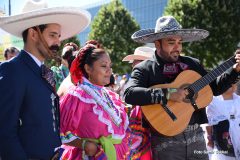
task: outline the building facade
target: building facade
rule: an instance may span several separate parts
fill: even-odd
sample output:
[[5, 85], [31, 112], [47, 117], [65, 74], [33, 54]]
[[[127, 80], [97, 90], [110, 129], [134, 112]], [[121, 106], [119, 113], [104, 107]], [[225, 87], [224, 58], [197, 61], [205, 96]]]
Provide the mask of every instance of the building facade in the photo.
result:
[[[155, 28], [155, 24], [158, 17], [160, 17], [163, 13], [166, 6], [168, 0], [121, 0], [123, 4], [130, 13], [135, 19], [140, 26], [141, 29], [154, 28]], [[104, 5], [110, 2], [110, 0], [103, 0], [98, 3], [99, 4], [94, 4], [83, 7], [83, 8], [87, 10], [91, 13], [92, 17], [92, 21], [94, 18], [97, 14], [100, 8]], [[90, 27], [88, 27], [85, 31], [79, 34], [78, 37], [80, 40], [82, 46], [88, 39], [88, 35], [90, 31]]]
[[[163, 13], [166, 6], [168, 0], [120, 0], [123, 4], [140, 26], [141, 29], [149, 28], [153, 28], [155, 27], [155, 23], [158, 17], [160, 17]], [[0, 29], [0, 57], [3, 50], [5, 48], [11, 46], [15, 46], [21, 49], [23, 45], [22, 39], [12, 36]], [[96, 0], [88, 0], [89, 2], [87, 6], [82, 6], [82, 7], [90, 12], [92, 16], [92, 21], [102, 6], [108, 4], [112, 0], [100, 0], [96, 2]], [[9, 14], [9, 0], [1, 0], [0, 3], [0, 15], [3, 14]], [[85, 45], [84, 44], [88, 39], [88, 35], [90, 31], [90, 25], [86, 30], [78, 35], [79, 40], [80, 38], [81, 45]], [[12, 2], [12, 9], [15, 9], [13, 14], [16, 14], [16, 8], [19, 8], [19, 2], [22, 2], [22, 0], [15, 0], [13, 1]], [[40, 0], [35, 0], [38, 1]], [[50, 1], [53, 2], [52, 0]]]

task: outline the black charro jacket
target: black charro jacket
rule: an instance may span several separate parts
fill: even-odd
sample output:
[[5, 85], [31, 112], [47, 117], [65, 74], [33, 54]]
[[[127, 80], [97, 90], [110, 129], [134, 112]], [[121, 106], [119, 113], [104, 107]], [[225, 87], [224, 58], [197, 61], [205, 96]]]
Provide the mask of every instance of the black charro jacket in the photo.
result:
[[[126, 85], [126, 89], [124, 93], [124, 99], [126, 103], [134, 105], [146, 105], [153, 104], [152, 95], [153, 89], [150, 89], [151, 86], [159, 84], [171, 83], [177, 76], [171, 79], [162, 74], [163, 72], [165, 62], [155, 53], [154, 57], [152, 59], [144, 61], [135, 66], [132, 72], [131, 77]], [[210, 85], [214, 95], [215, 96], [219, 95], [226, 91], [231, 85], [231, 84], [235, 83], [239, 80], [237, 75], [240, 75], [231, 68], [223, 74], [213, 81]], [[185, 56], [180, 56], [179, 61], [188, 65], [188, 69], [193, 70], [200, 74], [202, 76], [206, 75], [207, 71], [203, 67], [197, 59], [191, 57]], [[207, 123], [206, 112], [205, 114], [205, 109], [195, 110], [192, 116], [189, 124], [199, 123], [197, 124]]]

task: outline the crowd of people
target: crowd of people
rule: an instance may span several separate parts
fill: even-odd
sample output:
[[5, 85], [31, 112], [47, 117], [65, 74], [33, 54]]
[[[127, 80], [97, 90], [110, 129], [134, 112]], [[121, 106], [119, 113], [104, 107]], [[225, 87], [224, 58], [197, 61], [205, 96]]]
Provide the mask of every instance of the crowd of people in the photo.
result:
[[[240, 160], [240, 108], [240, 96], [235, 93], [240, 71], [240, 48], [235, 51], [235, 60], [232, 66], [226, 71], [209, 83], [209, 95], [214, 98], [208, 106], [198, 108], [197, 89], [184, 86], [185, 80], [175, 81], [182, 75], [188, 73], [188, 78], [202, 77], [208, 74], [197, 58], [181, 55], [183, 48], [182, 43], [198, 41], [208, 38], [209, 32], [202, 29], [184, 29], [173, 16], [162, 16], [157, 19], [155, 29], [143, 29], [135, 32], [132, 36], [133, 40], [140, 43], [154, 43], [155, 48], [143, 46], [136, 48], [133, 54], [125, 56], [122, 60], [132, 64], [132, 72], [128, 75], [121, 76], [113, 71], [111, 57], [97, 40], [89, 40], [81, 47], [72, 42], [65, 44], [59, 57], [57, 53], [62, 40], [69, 38], [82, 31], [90, 24], [91, 16], [87, 11], [74, 7], [60, 7], [48, 8], [40, 3], [34, 3], [29, 0], [26, 5], [31, 6], [21, 14], [2, 18], [0, 23], [0, 27], [14, 36], [23, 38], [24, 46], [22, 50], [13, 47], [7, 48], [4, 52], [6, 61], [0, 64], [0, 92], [2, 93], [0, 101], [0, 160], [21, 160], [26, 159], [47, 160], [51, 159], [74, 160], [121, 160], [125, 159], [138, 160], [215, 160]], [[156, 117], [165, 116], [166, 120], [177, 121], [186, 120], [186, 127], [178, 133], [169, 136], [159, 132], [158, 125], [162, 124], [173, 130], [170, 123], [156, 121]], [[177, 112], [192, 112], [189, 117], [179, 116], [172, 107], [175, 103], [177, 107], [189, 104], [192, 108]], [[47, 67], [44, 63], [46, 59], [54, 59], [58, 62], [58, 66]], [[150, 107], [156, 108], [156, 112], [151, 112], [151, 118], [145, 113]], [[205, 138], [201, 124], [209, 124], [206, 128], [207, 140]], [[161, 107], [166, 114], [158, 114], [157, 108]], [[155, 87], [161, 84], [166, 87]], [[144, 111], [141, 106], [145, 106]]]

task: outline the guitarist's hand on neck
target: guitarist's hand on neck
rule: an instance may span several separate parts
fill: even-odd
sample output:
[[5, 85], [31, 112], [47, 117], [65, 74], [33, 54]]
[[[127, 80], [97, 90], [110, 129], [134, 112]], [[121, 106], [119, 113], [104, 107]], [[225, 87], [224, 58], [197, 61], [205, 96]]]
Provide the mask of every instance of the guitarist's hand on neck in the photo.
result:
[[235, 56], [236, 64], [233, 65], [233, 69], [237, 72], [240, 72], [240, 49], [237, 49], [235, 53]]
[[169, 98], [169, 100], [177, 102], [181, 102], [185, 99], [188, 94], [188, 91], [186, 89], [182, 89], [181, 88], [177, 89], [177, 90], [178, 91], [170, 93]]

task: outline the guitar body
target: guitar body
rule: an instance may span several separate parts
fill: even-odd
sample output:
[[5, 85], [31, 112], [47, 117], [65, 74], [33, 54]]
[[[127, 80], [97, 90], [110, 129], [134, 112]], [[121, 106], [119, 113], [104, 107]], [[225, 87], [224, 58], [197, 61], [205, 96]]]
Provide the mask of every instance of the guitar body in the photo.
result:
[[[142, 110], [145, 117], [149, 122], [153, 128], [161, 134], [167, 136], [173, 136], [183, 132], [188, 125], [192, 115], [194, 111], [193, 107], [189, 101], [179, 102], [174, 102], [169, 100], [167, 104], [167, 105], [177, 118], [174, 122], [160, 104], [147, 105], [143, 106], [142, 105]], [[201, 78], [201, 75], [194, 71], [190, 70], [186, 70], [186, 71], [181, 72], [173, 82], [169, 84], [161, 84], [150, 87], [152, 88], [182, 88], [186, 87]], [[209, 85], [206, 85], [205, 87], [198, 92], [195, 96], [195, 101], [199, 109], [202, 108], [206, 107], [212, 100], [213, 94], [211, 89]]]

